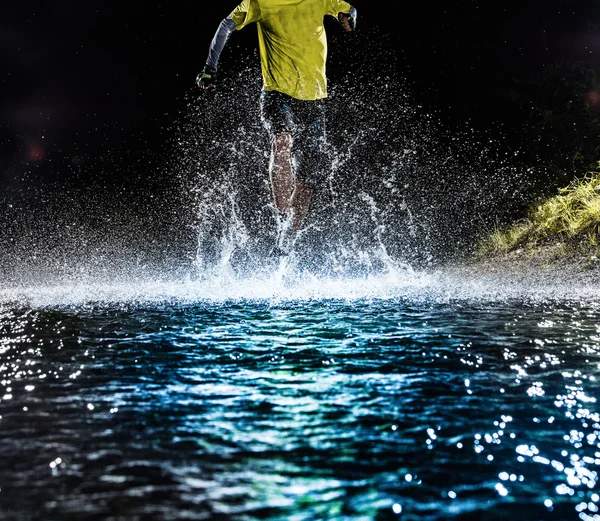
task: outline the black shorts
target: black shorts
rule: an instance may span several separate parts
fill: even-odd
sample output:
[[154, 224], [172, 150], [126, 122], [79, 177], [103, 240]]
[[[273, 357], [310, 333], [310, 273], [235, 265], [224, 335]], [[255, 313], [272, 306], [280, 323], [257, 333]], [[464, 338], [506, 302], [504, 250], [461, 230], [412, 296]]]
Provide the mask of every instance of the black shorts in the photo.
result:
[[292, 153], [294, 172], [296, 177], [310, 186], [316, 187], [324, 182], [327, 176], [327, 150], [324, 100], [307, 101], [296, 99], [276, 91], [262, 91], [260, 98], [261, 119], [272, 141], [278, 133], [291, 133], [293, 138]]

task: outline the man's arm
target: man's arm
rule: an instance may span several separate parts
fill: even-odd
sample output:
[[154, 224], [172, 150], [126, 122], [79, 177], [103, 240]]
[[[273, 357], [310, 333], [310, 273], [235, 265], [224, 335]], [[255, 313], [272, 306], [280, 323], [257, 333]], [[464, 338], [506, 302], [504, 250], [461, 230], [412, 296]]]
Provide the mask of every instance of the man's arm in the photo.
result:
[[235, 8], [229, 16], [222, 21], [211, 43], [208, 58], [204, 70], [197, 76], [196, 81], [199, 87], [207, 90], [215, 86], [217, 67], [220, 55], [229, 37], [234, 30], [241, 29], [247, 25], [261, 20], [261, 15], [260, 6], [257, 0], [242, 0], [240, 4]]
[[236, 30], [236, 24], [230, 16], [222, 20], [211, 42], [208, 57], [203, 71], [197, 76], [196, 80], [198, 87], [205, 89], [213, 88], [216, 82], [216, 76], [219, 58], [230, 36]]
[[346, 32], [352, 32], [356, 29], [357, 10], [350, 4], [344, 0], [327, 0], [326, 9], [326, 14], [330, 15], [336, 18], [342, 26]]
[[228, 18], [223, 19], [219, 26], [217, 31], [214, 36], [209, 51], [208, 58], [206, 64], [207, 65], [216, 70], [218, 65], [219, 58], [230, 36], [236, 30], [236, 24], [229, 16]]
[[352, 32], [356, 30], [357, 14], [357, 10], [352, 6], [351, 5], [348, 13], [342, 12], [338, 13], [338, 20], [346, 32]]

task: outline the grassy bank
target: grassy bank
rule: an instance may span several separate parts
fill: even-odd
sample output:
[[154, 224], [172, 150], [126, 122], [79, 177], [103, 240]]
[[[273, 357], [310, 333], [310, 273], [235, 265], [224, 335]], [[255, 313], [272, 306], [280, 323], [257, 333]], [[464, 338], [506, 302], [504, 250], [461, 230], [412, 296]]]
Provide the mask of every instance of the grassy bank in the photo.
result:
[[505, 228], [496, 230], [483, 240], [478, 249], [477, 255], [480, 259], [515, 253], [528, 257], [545, 256], [547, 261], [557, 260], [575, 255], [596, 261], [600, 248], [600, 162], [598, 170], [574, 181], [555, 196], [535, 206], [530, 210], [528, 218]]

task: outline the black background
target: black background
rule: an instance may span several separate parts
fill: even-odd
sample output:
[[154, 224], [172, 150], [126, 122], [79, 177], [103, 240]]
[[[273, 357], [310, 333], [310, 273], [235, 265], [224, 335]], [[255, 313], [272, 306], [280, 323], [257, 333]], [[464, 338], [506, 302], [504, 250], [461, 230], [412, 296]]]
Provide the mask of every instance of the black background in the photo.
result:
[[[49, 2], [4, 3], [0, 10], [0, 99], [0, 186], [3, 206], [18, 198], [22, 209], [18, 215], [27, 214], [26, 201], [39, 208], [42, 191], [53, 197], [74, 187], [81, 189], [100, 181], [107, 198], [129, 191], [138, 193], [138, 213], [155, 212], [154, 222], [165, 222], [167, 238], [183, 228], [177, 218], [179, 209], [172, 204], [144, 208], [140, 201], [170, 193], [175, 185], [169, 166], [174, 151], [170, 147], [180, 122], [195, 105], [209, 111], [210, 98], [198, 91], [193, 81], [205, 62], [209, 44], [219, 23], [239, 2], [135, 2], [62, 0]], [[381, 2], [355, 0], [359, 15], [357, 33], [345, 36], [333, 18], [326, 20], [329, 43], [328, 77], [337, 97], [343, 97], [346, 90], [362, 90], [375, 106], [387, 76], [406, 84], [411, 102], [434, 114], [439, 126], [449, 130], [469, 128], [503, 136], [505, 147], [517, 146], [520, 115], [512, 111], [503, 93], [516, 79], [529, 79], [557, 60], [595, 60], [600, 54], [600, 28], [599, 3], [595, 0], [485, 2], [481, 0], [445, 2]], [[246, 81], [231, 81], [249, 67], [258, 70], [259, 61], [255, 26], [233, 34], [220, 62], [219, 75], [223, 84], [235, 89], [227, 97], [235, 104], [236, 90], [257, 98], [261, 86], [258, 74], [249, 74]], [[9, 235], [22, 237], [29, 225], [14, 225]], [[55, 212], [49, 208], [46, 220], [56, 222], [56, 235], [62, 234]], [[182, 240], [193, 245], [193, 233]], [[4, 224], [17, 218], [9, 212]], [[108, 207], [101, 200], [95, 206]]]
[[[204, 62], [209, 42], [220, 20], [236, 6], [236, 1], [214, 3], [204, 2], [77, 2], [66, 1], [5, 3], [0, 17], [2, 88], [1, 126], [3, 179], [6, 183], [14, 172], [31, 165], [44, 166], [45, 177], [61, 176], [61, 166], [75, 158], [106, 154], [118, 144], [133, 139], [131, 147], [143, 147], [144, 142], [154, 145], [166, 137], [160, 129], [180, 110], [182, 97], [192, 88], [194, 79]], [[600, 52], [600, 35], [597, 3], [591, 0], [538, 2], [528, 1], [495, 4], [479, 1], [463, 1], [440, 4], [428, 2], [371, 2], [355, 1], [360, 15], [358, 31], [351, 42], [341, 37], [333, 23], [328, 23], [330, 42], [329, 77], [334, 82], [341, 77], [365, 81], [354, 67], [363, 47], [371, 58], [380, 56], [375, 67], [383, 73], [393, 70], [412, 84], [416, 102], [439, 109], [440, 118], [459, 124], [472, 118], [478, 125], [487, 126], [502, 117], [503, 107], [493, 92], [507, 85], [514, 76], [526, 77], [557, 59], [587, 59]], [[233, 35], [221, 63], [221, 75], [233, 74], [248, 63], [247, 49], [256, 48], [256, 31], [253, 26]], [[376, 90], [376, 82], [370, 81], [367, 88]]]

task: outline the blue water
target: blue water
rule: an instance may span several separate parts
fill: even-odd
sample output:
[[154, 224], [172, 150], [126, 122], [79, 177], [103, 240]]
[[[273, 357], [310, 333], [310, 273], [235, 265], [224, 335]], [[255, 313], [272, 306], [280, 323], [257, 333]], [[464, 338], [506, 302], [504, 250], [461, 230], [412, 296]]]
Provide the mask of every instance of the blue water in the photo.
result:
[[599, 520], [600, 408], [598, 404], [600, 369], [600, 299], [594, 286], [531, 287], [464, 279], [452, 281], [411, 275], [410, 279], [306, 280], [290, 288], [284, 281], [126, 282], [2, 288], [0, 300], [0, 519], [85, 520], [261, 519], [278, 520]]

